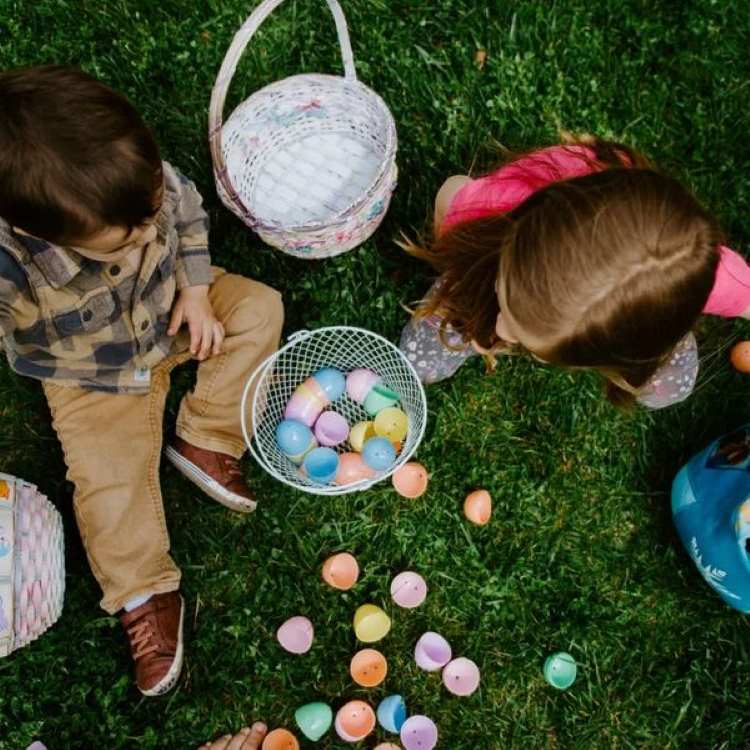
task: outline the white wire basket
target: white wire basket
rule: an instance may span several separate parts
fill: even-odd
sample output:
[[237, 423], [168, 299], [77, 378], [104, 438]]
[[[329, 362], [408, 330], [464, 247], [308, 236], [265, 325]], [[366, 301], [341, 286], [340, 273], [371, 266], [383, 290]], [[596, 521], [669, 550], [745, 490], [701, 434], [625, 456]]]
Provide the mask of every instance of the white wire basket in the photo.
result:
[[256, 92], [237, 107], [225, 123], [221, 123], [227, 91], [241, 55], [260, 25], [284, 0], [266, 0], [259, 5], [236, 34], [222, 64], [210, 99], [209, 136], [217, 190], [224, 204], [267, 243], [299, 258], [318, 259], [338, 255], [362, 244], [376, 229], [386, 212], [398, 177], [396, 163], [397, 137], [394, 119], [383, 99], [357, 79], [345, 17], [338, 0], [326, 0], [335, 21], [345, 69], [345, 77], [317, 74], [296, 75], [276, 82]]
[[[249, 450], [258, 463], [276, 479], [299, 490], [318, 495], [338, 495], [365, 490], [386, 478], [411, 458], [423, 438], [427, 421], [427, 403], [424, 389], [415, 370], [398, 348], [382, 336], [361, 328], [338, 326], [298, 332], [292, 335], [286, 345], [262, 363], [250, 377], [244, 390], [241, 405], [242, 430]], [[346, 373], [357, 368], [369, 368], [381, 377], [383, 384], [398, 394], [401, 408], [408, 417], [408, 432], [396, 461], [388, 470], [379, 472], [371, 478], [345, 485], [316, 484], [303, 475], [300, 470], [279, 448], [276, 442], [276, 427], [283, 420], [286, 405], [296, 387], [316, 371], [324, 367], [334, 367]], [[361, 404], [344, 395], [326, 408], [342, 414], [350, 424], [371, 419]], [[348, 440], [336, 449], [340, 453], [352, 450]]]
[[35, 640], [57, 621], [62, 611], [65, 587], [64, 548], [62, 520], [58, 511], [34, 485], [6, 474], [0, 474], [0, 657], [5, 656]]

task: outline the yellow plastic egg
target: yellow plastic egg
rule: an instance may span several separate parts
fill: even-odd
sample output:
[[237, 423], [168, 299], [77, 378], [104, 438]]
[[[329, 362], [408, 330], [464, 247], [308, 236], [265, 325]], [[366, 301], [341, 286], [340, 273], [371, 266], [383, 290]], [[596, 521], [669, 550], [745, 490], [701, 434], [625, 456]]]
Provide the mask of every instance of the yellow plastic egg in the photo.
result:
[[344, 591], [350, 590], [357, 583], [359, 576], [359, 566], [354, 556], [348, 553], [339, 553], [328, 558], [323, 565], [322, 573], [322, 577], [325, 582], [332, 587]]
[[492, 502], [490, 494], [485, 490], [476, 490], [467, 496], [464, 503], [464, 513], [467, 519], [473, 523], [480, 526], [486, 525], [490, 520], [492, 512]]
[[408, 428], [408, 417], [399, 407], [389, 407], [380, 411], [373, 422], [375, 433], [379, 436], [385, 437], [394, 443], [403, 441], [407, 434]]
[[361, 453], [365, 442], [369, 439], [376, 436], [373, 422], [369, 421], [363, 421], [355, 424], [351, 429], [349, 436], [349, 443], [354, 451]]
[[372, 643], [380, 640], [386, 636], [390, 630], [391, 626], [391, 621], [387, 614], [380, 608], [371, 604], [367, 604], [362, 606], [356, 611], [354, 619], [354, 628], [356, 636], [360, 641], [367, 643]]

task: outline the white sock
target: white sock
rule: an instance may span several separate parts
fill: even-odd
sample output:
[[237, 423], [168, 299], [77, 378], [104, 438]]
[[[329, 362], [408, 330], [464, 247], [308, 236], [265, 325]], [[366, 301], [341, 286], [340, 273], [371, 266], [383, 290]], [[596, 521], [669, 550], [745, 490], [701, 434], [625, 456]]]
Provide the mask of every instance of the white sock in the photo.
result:
[[152, 596], [152, 593], [148, 593], [133, 598], [129, 600], [125, 603], [123, 608], [126, 612], [130, 612], [135, 609], [139, 607], [149, 601]]

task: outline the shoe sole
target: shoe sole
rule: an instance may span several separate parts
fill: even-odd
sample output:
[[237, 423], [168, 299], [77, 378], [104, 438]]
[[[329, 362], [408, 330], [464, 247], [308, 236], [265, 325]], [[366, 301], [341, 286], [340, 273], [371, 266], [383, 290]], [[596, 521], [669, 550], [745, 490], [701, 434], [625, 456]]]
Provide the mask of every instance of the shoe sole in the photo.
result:
[[164, 678], [153, 687], [147, 690], [138, 688], [144, 696], [150, 697], [154, 697], [165, 694], [175, 686], [178, 680], [182, 670], [184, 649], [183, 642], [183, 627], [185, 607], [184, 599], [180, 596], [181, 608], [177, 646], [174, 659], [171, 666]]
[[171, 446], [167, 446], [165, 450], [165, 456], [175, 467], [180, 473], [200, 488], [205, 494], [231, 510], [242, 513], [252, 513], [256, 508], [257, 503], [230, 492], [219, 483]]

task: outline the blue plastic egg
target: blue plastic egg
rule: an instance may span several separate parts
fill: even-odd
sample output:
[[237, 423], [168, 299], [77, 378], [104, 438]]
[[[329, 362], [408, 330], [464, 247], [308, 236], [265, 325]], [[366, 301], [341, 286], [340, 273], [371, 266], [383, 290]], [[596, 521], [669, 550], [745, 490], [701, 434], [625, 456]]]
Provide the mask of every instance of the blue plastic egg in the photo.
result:
[[276, 429], [276, 441], [279, 448], [284, 454], [291, 458], [303, 455], [317, 444], [311, 430], [304, 424], [296, 420], [286, 419], [279, 423]]
[[332, 481], [335, 477], [338, 469], [339, 461], [338, 455], [333, 449], [326, 447], [318, 447], [309, 452], [304, 459], [303, 467], [309, 479], [314, 482], [321, 484], [325, 484]]
[[365, 462], [369, 467], [377, 471], [383, 471], [388, 469], [396, 461], [396, 452], [394, 446], [387, 438], [381, 437], [373, 437], [366, 441], [363, 447], [362, 455]]
[[315, 379], [330, 401], [332, 402], [340, 398], [344, 393], [346, 386], [346, 380], [344, 375], [340, 370], [330, 367], [326, 367], [315, 372], [312, 377]]
[[387, 731], [391, 733], [398, 734], [407, 718], [407, 709], [402, 695], [391, 695], [382, 700], [378, 706], [377, 711], [377, 718], [381, 726]]

